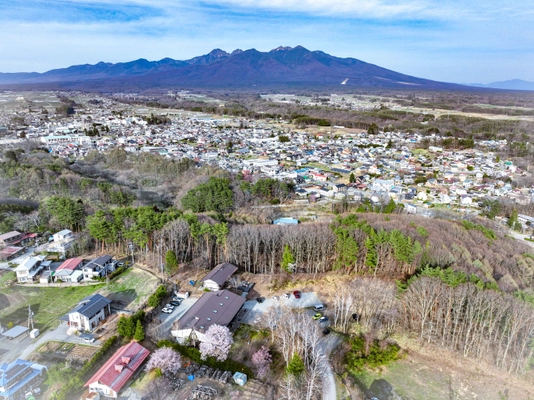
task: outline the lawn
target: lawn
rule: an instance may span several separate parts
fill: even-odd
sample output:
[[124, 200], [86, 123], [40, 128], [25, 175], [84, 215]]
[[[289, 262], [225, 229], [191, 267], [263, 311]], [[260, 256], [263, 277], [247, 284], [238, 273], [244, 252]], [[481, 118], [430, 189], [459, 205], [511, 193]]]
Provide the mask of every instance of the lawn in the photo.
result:
[[[38, 287], [15, 285], [8, 287], [3, 287], [0, 296], [0, 317], [4, 326], [11, 322], [16, 325], [27, 321], [28, 313], [28, 305], [30, 305], [34, 315], [34, 323], [35, 327], [43, 331], [54, 326], [58, 318], [66, 313], [72, 308], [82, 299], [98, 290], [103, 285], [83, 286], [55, 287]], [[4, 274], [0, 280], [10, 279]]]
[[3, 273], [0, 277], [0, 321], [4, 327], [11, 322], [15, 325], [26, 323], [28, 315], [28, 305], [30, 305], [34, 315], [34, 326], [42, 331], [56, 326], [58, 318], [64, 315], [70, 310], [82, 299], [96, 292], [108, 297], [116, 302], [120, 308], [135, 309], [146, 300], [158, 285], [158, 278], [143, 270], [131, 268], [108, 285], [104, 283], [98, 285], [82, 286], [48, 287], [32, 287], [32, 285], [15, 285], [6, 287], [4, 283], [15, 278], [14, 272]]
[[138, 308], [156, 289], [159, 283], [159, 279], [152, 274], [143, 270], [134, 267], [129, 269], [108, 285], [103, 286], [99, 293], [119, 303], [125, 308], [133, 310]]

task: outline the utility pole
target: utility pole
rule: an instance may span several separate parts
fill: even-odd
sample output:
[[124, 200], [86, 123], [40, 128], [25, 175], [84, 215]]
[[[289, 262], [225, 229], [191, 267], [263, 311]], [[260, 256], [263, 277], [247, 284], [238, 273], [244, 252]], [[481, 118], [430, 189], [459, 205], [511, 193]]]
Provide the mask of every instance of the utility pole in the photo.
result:
[[31, 330], [34, 330], [33, 317], [34, 314], [31, 309], [30, 305], [28, 305], [28, 327], [29, 329], [31, 325]]
[[131, 252], [132, 262], [132, 267], [134, 263], [134, 247], [133, 242], [129, 242], [129, 248]]

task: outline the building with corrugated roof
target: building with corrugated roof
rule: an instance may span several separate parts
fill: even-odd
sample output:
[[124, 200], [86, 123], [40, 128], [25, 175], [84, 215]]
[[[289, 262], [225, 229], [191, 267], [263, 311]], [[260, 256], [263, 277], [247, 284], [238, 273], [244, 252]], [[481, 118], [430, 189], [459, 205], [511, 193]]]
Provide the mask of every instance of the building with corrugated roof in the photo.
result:
[[178, 342], [182, 343], [191, 338], [201, 341], [203, 341], [205, 332], [213, 325], [228, 326], [241, 309], [245, 302], [245, 298], [237, 295], [226, 290], [222, 290], [214, 292], [206, 292], [189, 310], [185, 312], [179, 320], [174, 323], [171, 335], [176, 338]]
[[151, 352], [135, 341], [132, 342], [118, 349], [112, 357], [85, 383], [84, 387], [88, 387], [90, 392], [97, 393], [107, 397], [118, 398], [118, 394], [128, 381], [140, 367]]

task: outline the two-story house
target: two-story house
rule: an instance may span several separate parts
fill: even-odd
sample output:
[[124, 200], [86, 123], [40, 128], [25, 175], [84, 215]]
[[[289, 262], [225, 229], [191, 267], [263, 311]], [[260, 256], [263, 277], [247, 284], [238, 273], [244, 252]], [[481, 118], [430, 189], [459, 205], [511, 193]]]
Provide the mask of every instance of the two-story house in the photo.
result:
[[68, 314], [69, 325], [75, 328], [79, 331], [92, 331], [97, 325], [111, 314], [111, 300], [108, 299], [99, 294], [94, 294], [85, 298], [74, 308]]
[[84, 279], [90, 279], [94, 277], [105, 277], [109, 273], [114, 271], [115, 264], [113, 262], [112, 256], [108, 255], [104, 255], [99, 257], [95, 258], [88, 263], [82, 268], [83, 274]]
[[46, 257], [47, 256], [40, 255], [33, 257], [33, 256], [25, 258], [20, 265], [14, 269], [16, 273], [18, 282], [33, 282], [44, 267], [41, 264]]

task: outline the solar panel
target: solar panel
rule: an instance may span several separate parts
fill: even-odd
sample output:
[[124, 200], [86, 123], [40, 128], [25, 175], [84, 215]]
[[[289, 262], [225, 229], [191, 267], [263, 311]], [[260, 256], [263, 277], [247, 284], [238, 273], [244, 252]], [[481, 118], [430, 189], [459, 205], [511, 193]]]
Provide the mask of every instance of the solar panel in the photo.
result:
[[17, 375], [27, 367], [26, 365], [16, 364], [15, 366], [6, 371], [5, 375], [5, 379], [9, 381], [10, 380]]

